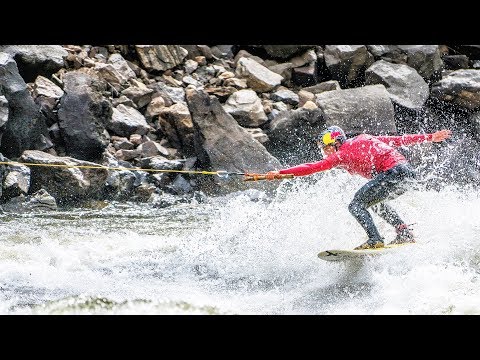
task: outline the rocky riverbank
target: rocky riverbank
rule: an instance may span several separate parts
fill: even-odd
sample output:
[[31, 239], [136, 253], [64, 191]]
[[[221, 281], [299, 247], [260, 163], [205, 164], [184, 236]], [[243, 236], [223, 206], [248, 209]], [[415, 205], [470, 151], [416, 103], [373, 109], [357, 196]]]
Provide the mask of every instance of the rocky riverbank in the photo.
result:
[[273, 182], [244, 183], [241, 178], [224, 180], [214, 176], [180, 173], [95, 169], [87, 168], [95, 166], [185, 171], [202, 170], [260, 173], [301, 162], [321, 159], [312, 138], [327, 125], [338, 124], [351, 136], [364, 132], [375, 134], [396, 134], [434, 131], [443, 128], [451, 128], [455, 133], [451, 142], [440, 144], [426, 144], [403, 150], [433, 187], [447, 183], [478, 184], [480, 177], [479, 145], [480, 135], [480, 45], [190, 45], [0, 45], [0, 161], [41, 164], [48, 166], [0, 165], [1, 205], [10, 211], [39, 208], [54, 208], [59, 204], [76, 205], [90, 199], [150, 202], [163, 206], [179, 201], [199, 200], [205, 195], [252, 188], [270, 188], [278, 185]]

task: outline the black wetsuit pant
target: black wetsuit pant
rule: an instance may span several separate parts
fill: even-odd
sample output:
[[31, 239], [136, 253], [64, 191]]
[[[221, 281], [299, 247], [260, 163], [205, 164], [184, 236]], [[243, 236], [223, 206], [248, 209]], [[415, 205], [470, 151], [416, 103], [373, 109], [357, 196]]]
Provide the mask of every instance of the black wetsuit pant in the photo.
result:
[[384, 202], [393, 199], [401, 195], [408, 190], [415, 178], [415, 173], [412, 167], [407, 163], [397, 165], [390, 169], [377, 175], [377, 176], [368, 182], [357, 191], [352, 201], [349, 205], [349, 210], [356, 219], [368, 234], [369, 241], [383, 240], [376, 227], [370, 214], [367, 209], [371, 207], [374, 212], [393, 226], [403, 224], [404, 222], [392, 207]]

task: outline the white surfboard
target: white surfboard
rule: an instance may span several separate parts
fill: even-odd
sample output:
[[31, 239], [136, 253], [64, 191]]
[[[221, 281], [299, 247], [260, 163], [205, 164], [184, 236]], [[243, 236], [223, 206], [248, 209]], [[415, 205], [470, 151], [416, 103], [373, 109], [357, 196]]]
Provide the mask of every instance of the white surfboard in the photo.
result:
[[374, 256], [378, 256], [384, 254], [397, 251], [403, 246], [415, 244], [413, 243], [404, 243], [400, 244], [385, 245], [383, 248], [356, 250], [339, 249], [335, 250], [328, 250], [320, 252], [317, 256], [321, 259], [327, 261], [336, 261], [353, 260], [357, 260]]

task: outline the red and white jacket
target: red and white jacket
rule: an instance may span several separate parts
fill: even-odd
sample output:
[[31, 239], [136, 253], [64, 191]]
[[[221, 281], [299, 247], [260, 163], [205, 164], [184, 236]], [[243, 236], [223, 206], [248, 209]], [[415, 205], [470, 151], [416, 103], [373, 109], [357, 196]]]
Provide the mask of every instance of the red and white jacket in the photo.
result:
[[344, 169], [353, 174], [357, 174], [369, 179], [375, 176], [379, 173], [386, 171], [399, 164], [408, 162], [404, 156], [394, 148], [406, 145], [410, 145], [427, 141], [432, 141], [432, 134], [421, 134], [397, 136], [374, 136], [366, 134], [361, 134], [347, 141], [339, 147], [337, 151], [326, 158], [317, 162], [311, 163], [307, 163], [285, 169], [279, 170], [279, 174], [292, 174], [296, 176], [303, 176], [330, 169], [336, 167]]

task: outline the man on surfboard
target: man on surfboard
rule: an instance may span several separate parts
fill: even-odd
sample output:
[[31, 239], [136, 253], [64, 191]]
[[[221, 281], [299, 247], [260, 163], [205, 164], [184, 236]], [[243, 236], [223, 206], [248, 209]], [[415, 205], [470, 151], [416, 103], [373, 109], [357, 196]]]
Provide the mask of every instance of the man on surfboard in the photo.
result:
[[317, 144], [321, 149], [325, 159], [312, 163], [306, 163], [277, 171], [271, 171], [266, 174], [266, 180], [273, 180], [278, 178], [278, 174], [292, 174], [296, 176], [304, 176], [336, 167], [345, 169], [351, 174], [358, 174], [370, 180], [356, 192], [352, 201], [349, 205], [349, 210], [366, 232], [369, 240], [355, 248], [355, 250], [378, 248], [384, 247], [384, 239], [379, 233], [368, 210], [369, 207], [396, 229], [397, 237], [389, 244], [398, 244], [408, 242], [415, 242], [414, 236], [406, 224], [392, 207], [384, 201], [394, 199], [408, 190], [408, 183], [415, 178], [415, 172], [404, 156], [394, 148], [428, 141], [441, 142], [451, 136], [451, 130], [442, 130], [429, 134], [417, 134], [397, 136], [374, 136], [366, 134], [361, 134], [348, 140], [343, 130], [337, 126], [331, 126], [326, 129], [316, 138]]

